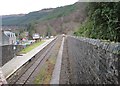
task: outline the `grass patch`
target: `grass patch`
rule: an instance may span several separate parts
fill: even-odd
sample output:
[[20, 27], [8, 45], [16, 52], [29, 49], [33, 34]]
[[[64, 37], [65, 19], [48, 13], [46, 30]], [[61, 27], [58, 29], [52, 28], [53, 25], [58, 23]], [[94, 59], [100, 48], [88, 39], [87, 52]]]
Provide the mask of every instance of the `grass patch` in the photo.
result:
[[55, 57], [53, 57], [49, 58], [47, 61], [46, 59], [45, 65], [44, 63], [37, 77], [35, 78], [34, 83], [35, 84], [49, 84], [52, 76], [53, 70], [55, 65], [56, 59]]
[[46, 41], [41, 41], [39, 42], [33, 43], [33, 44], [28, 46], [21, 51], [20, 54], [25, 54], [29, 52], [33, 49], [44, 43]]

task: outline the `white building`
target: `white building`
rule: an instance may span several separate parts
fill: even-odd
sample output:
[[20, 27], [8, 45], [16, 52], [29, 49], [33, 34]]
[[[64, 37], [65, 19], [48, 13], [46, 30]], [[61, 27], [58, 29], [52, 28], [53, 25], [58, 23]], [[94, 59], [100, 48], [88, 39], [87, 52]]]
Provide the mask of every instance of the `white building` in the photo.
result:
[[17, 43], [16, 42], [16, 38], [15, 33], [8, 31], [2, 31], [4, 30], [0, 31], [0, 44], [3, 45], [9, 45]]
[[32, 35], [33, 39], [35, 40], [40, 39], [40, 35], [37, 33], [36, 33]]

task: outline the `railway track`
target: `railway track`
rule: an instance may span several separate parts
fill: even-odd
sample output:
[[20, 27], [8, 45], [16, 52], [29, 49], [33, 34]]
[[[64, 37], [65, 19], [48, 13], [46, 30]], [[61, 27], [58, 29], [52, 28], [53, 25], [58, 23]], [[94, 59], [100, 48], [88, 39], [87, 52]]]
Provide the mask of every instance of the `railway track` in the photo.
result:
[[57, 42], [57, 41], [61, 39], [61, 37], [58, 37], [48, 45], [41, 51], [37, 54], [25, 64], [20, 68], [12, 75], [7, 79], [8, 84], [14, 84], [12, 85], [16, 84], [20, 84], [24, 85], [28, 83], [29, 81], [29, 79], [35, 71], [41, 64], [43, 61], [47, 59], [51, 52], [50, 53], [51, 50]]
[[63, 55], [62, 64], [60, 78], [60, 84], [71, 84], [71, 71], [70, 64], [71, 66], [70, 62], [70, 58], [68, 57], [70, 57], [68, 53], [68, 40], [66, 36], [64, 44]]

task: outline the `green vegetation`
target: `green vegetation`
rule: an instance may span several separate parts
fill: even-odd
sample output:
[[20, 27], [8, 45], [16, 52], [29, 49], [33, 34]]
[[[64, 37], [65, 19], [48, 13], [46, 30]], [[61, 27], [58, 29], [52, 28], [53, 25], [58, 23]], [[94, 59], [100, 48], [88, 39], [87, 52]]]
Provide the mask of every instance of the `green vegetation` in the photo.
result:
[[20, 54], [25, 54], [29, 52], [33, 49], [37, 47], [46, 41], [41, 41], [39, 42], [33, 43], [32, 45], [28, 46], [21, 51]]
[[[76, 4], [72, 4], [74, 5], [70, 5], [56, 8], [51, 8], [45, 9], [38, 11], [31, 12], [27, 14], [16, 15], [12, 15], [4, 16], [2, 18], [2, 25], [5, 26], [10, 26], [8, 25], [13, 26], [11, 25], [16, 26], [24, 26], [26, 31], [27, 32], [29, 33], [29, 37], [27, 38], [32, 39], [32, 35], [35, 33], [41, 33], [37, 31], [39, 30], [36, 30], [36, 26], [42, 22], [42, 23], [45, 22], [47, 23], [43, 25], [47, 27], [46, 33], [43, 35], [47, 36], [54, 35], [51, 33], [55, 32], [56, 33], [51, 25], [49, 25], [48, 20], [50, 20], [66, 16], [70, 14], [75, 11], [77, 11], [74, 9], [78, 9]], [[20, 34], [19, 38], [22, 39], [24, 36], [25, 38], [24, 34], [24, 30], [23, 30], [18, 34]], [[60, 22], [62, 21], [58, 21], [58, 23]], [[42, 35], [44, 34], [39, 34]]]
[[92, 3], [89, 3], [88, 7], [87, 11], [88, 9], [88, 16], [87, 20], [81, 25], [82, 26], [78, 29], [79, 30], [73, 33], [77, 36], [81, 36], [93, 38], [97, 38], [107, 40], [118, 42], [120, 42], [120, 23], [119, 25], [120, 21], [119, 23], [120, 15], [119, 16], [120, 12], [120, 2], [106, 2], [108, 3], [102, 2], [96, 2]]
[[30, 23], [35, 23], [45, 20], [47, 20], [60, 17], [64, 16], [69, 15], [69, 13], [73, 12], [76, 8], [76, 7], [75, 3], [74, 5], [70, 5], [62, 7], [55, 8], [51, 9], [53, 8], [48, 9], [44, 9], [40, 11], [31, 12], [22, 16], [11, 15], [11, 17], [9, 14], [9, 17], [2, 17], [2, 23], [4, 26], [7, 25], [28, 25]]
[[2, 20], [2, 24], [6, 26], [7, 25], [24, 25], [35, 22], [39, 19], [43, 17], [44, 16], [48, 15], [48, 12], [44, 12], [40, 11], [42, 12], [36, 11], [35, 12], [31, 12], [22, 16], [12, 16], [12, 15], [8, 17], [3, 17]]
[[69, 15], [71, 12], [75, 11], [76, 8], [77, 10], [77, 6], [75, 5], [67, 5], [69, 6], [59, 7], [55, 9], [52, 10], [54, 11], [49, 12], [49, 14], [48, 15], [43, 17], [41, 20], [48, 20], [61, 17]]
[[29, 23], [27, 26], [27, 30], [29, 33], [29, 39], [32, 39], [32, 35], [37, 32], [36, 31], [35, 28], [34, 30], [35, 24], [33, 23]]

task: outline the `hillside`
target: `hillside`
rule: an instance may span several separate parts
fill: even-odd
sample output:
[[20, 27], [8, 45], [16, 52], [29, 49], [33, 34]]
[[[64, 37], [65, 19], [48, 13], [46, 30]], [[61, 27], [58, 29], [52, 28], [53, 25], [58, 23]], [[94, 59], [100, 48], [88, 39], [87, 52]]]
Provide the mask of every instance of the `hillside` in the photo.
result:
[[39, 19], [42, 18], [42, 17], [47, 15], [48, 13], [48, 11], [34, 11], [36, 12], [31, 12], [27, 14], [25, 14], [21, 16], [18, 15], [20, 14], [16, 15], [18, 14], [14, 15], [6, 15], [4, 16], [3, 14], [2, 18], [2, 22], [3, 26], [12, 25], [22, 25], [27, 24], [31, 22]]
[[27, 24], [31, 22], [45, 20], [47, 20], [60, 17], [62, 16], [66, 16], [67, 15], [76, 9], [76, 5], [69, 5], [67, 6], [55, 8], [45, 9], [39, 11], [31, 12], [27, 14], [19, 15], [21, 14], [16, 15], [18, 14], [14, 15], [6, 15], [4, 16], [3, 14], [2, 18], [3, 22], [2, 20], [3, 26], [10, 25], [16, 25]]
[[64, 33], [71, 33], [71, 31], [75, 30], [80, 24], [81, 22], [85, 20], [86, 16], [86, 10], [85, 12], [86, 3], [82, 3], [79, 2], [75, 3], [76, 4], [61, 7], [55, 8], [44, 9], [39, 11], [31, 12], [27, 14], [19, 15], [15, 15], [3, 16], [2, 18], [2, 22], [3, 26], [14, 26], [34, 24], [34, 27], [35, 31], [39, 32], [42, 35], [46, 35], [48, 32], [48, 30], [50, 34], [54, 35]]
[[120, 16], [120, 2], [111, 2], [113, 3], [109, 2], [105, 3], [100, 2], [96, 3], [98, 2], [94, 3], [89, 3], [88, 8], [90, 8], [86, 10], [88, 10], [88, 16], [87, 20], [83, 23], [82, 24], [81, 26], [74, 34], [78, 36], [82, 36], [92, 38], [100, 39], [109, 41], [120, 42], [120, 20], [119, 22]]

